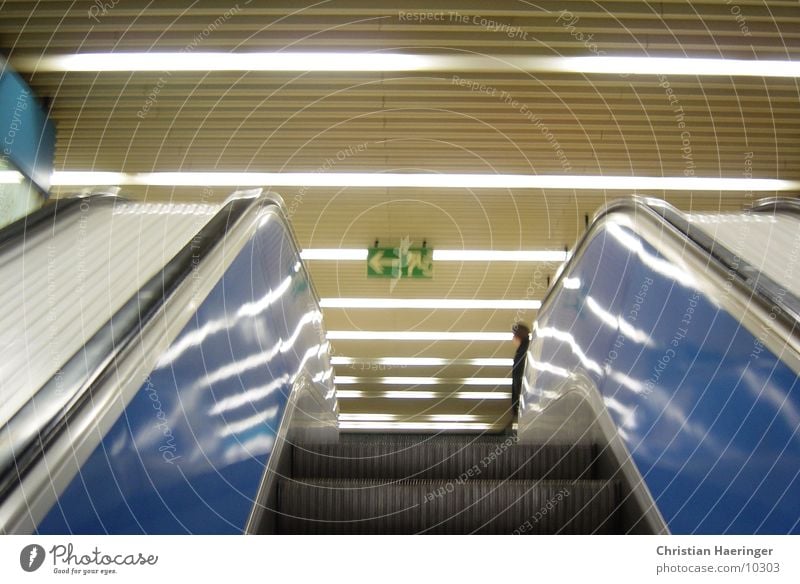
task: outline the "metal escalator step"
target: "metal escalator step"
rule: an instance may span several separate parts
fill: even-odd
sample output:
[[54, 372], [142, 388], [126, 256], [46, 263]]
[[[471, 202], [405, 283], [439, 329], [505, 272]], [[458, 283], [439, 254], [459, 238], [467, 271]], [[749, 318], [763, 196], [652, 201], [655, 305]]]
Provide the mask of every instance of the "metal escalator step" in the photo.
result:
[[294, 445], [292, 473], [294, 477], [387, 479], [456, 479], [460, 477], [477, 479], [594, 479], [595, 448], [591, 445], [519, 444], [508, 438], [504, 440], [458, 440], [438, 439], [421, 442], [392, 439], [375, 439], [371, 441], [343, 441], [338, 444]]
[[279, 506], [278, 533], [293, 534], [318, 533], [323, 534], [415, 534], [419, 533], [454, 534], [482, 533], [489, 534], [585, 534], [618, 532], [616, 509], [618, 498], [618, 485], [616, 481], [512, 481], [468, 480], [464, 481], [418, 480], [394, 482], [370, 479], [324, 479], [304, 480], [282, 479], [279, 484], [278, 502]]
[[492, 433], [488, 432], [476, 433], [441, 432], [436, 434], [430, 433], [417, 434], [413, 433], [382, 433], [360, 432], [339, 432], [339, 443], [386, 441], [404, 444], [411, 443], [428, 443], [442, 440], [451, 441], [473, 442], [477, 441], [500, 442], [506, 441], [510, 437], [501, 433]]

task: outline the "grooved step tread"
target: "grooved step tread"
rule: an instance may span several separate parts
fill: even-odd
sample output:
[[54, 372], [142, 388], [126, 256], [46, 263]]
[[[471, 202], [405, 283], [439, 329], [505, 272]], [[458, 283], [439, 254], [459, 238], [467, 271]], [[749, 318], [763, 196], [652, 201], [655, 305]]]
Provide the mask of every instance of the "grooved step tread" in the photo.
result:
[[510, 436], [500, 433], [482, 432], [478, 433], [443, 432], [437, 433], [386, 433], [356, 432], [339, 432], [339, 443], [360, 442], [370, 442], [383, 441], [399, 443], [428, 443], [438, 441], [457, 441], [466, 443], [479, 442], [503, 442], [509, 440], [516, 442], [516, 436]]
[[295, 445], [292, 454], [292, 476], [300, 477], [375, 479], [456, 479], [462, 476], [483, 479], [597, 479], [594, 470], [595, 448], [591, 445], [516, 444], [511, 440], [464, 440], [439, 439], [417, 442], [413, 440], [381, 439], [369, 441], [344, 441], [337, 444]]
[[408, 480], [391, 483], [375, 479], [284, 479], [279, 482], [278, 493], [279, 503], [278, 532], [289, 534], [312, 533], [343, 534], [411, 534], [422, 533], [455, 534], [479, 533], [492, 534], [585, 534], [618, 532], [616, 509], [619, 485], [616, 481], [587, 481], [469, 480]]

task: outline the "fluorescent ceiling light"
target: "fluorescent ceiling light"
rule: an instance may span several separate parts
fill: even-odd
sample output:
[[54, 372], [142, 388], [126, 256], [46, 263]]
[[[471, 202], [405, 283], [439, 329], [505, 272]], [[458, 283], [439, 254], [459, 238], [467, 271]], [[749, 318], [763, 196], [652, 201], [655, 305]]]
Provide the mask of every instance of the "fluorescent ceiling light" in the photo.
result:
[[537, 300], [505, 300], [501, 299], [489, 300], [436, 298], [426, 299], [374, 298], [322, 298], [319, 305], [323, 308], [354, 308], [401, 309], [487, 309], [491, 310], [510, 309], [529, 309], [536, 310], [540, 308], [541, 302]]
[[788, 60], [725, 59], [681, 57], [610, 56], [566, 57], [562, 56], [484, 55], [466, 54], [444, 55], [380, 52], [114, 52], [110, 53], [55, 54], [27, 56], [13, 55], [10, 61], [16, 69], [25, 72], [119, 71], [296, 71], [300, 72], [357, 71], [391, 72], [396, 71], [523, 72], [653, 75], [658, 74], [713, 76], [800, 77], [800, 63]]
[[477, 341], [509, 341], [513, 336], [511, 332], [486, 332], [480, 331], [460, 332], [438, 331], [373, 331], [329, 330], [326, 337], [330, 340], [375, 340], [398, 341], [460, 341], [464, 342]]
[[436, 399], [438, 400], [449, 399], [482, 400], [508, 400], [511, 396], [511, 392], [483, 392], [479, 391], [455, 392], [453, 393], [445, 392], [410, 390], [404, 391], [379, 391], [345, 390], [336, 390], [337, 397], [341, 399], [361, 399], [365, 398], [388, 399]]
[[17, 171], [11, 170], [0, 170], [0, 184], [17, 184], [21, 182], [23, 178], [23, 175]]
[[432, 63], [429, 57], [422, 55], [390, 53], [280, 52], [115, 52], [111, 53], [90, 53], [20, 57], [12, 58], [12, 65], [20, 71], [44, 71], [59, 72], [82, 71], [153, 71], [157, 72], [168, 71], [410, 71], [423, 70]]
[[568, 260], [568, 252], [564, 251], [538, 250], [512, 250], [508, 251], [494, 250], [446, 250], [434, 249], [432, 258], [436, 261], [500, 261], [523, 262], [562, 262]]
[[336, 375], [334, 379], [336, 385], [344, 385], [368, 383], [373, 384], [391, 384], [414, 385], [435, 385], [440, 384], [440, 379], [429, 377], [377, 377], [373, 378], [353, 376]]
[[458, 364], [463, 364], [479, 366], [494, 366], [511, 367], [513, 364], [513, 359], [509, 358], [477, 358], [473, 359], [458, 360]]
[[511, 385], [511, 379], [505, 377], [453, 378], [423, 377], [401, 376], [375, 377], [342, 376], [336, 375], [334, 384], [339, 385], [366, 384], [371, 385], [483, 385]]
[[368, 365], [403, 366], [438, 366], [453, 365], [496, 366], [509, 367], [513, 365], [513, 359], [507, 358], [486, 358], [464, 359], [452, 359], [425, 357], [394, 357], [372, 358], [355, 358], [340, 356], [332, 356], [331, 361], [332, 365], [350, 365], [363, 364]]
[[643, 75], [666, 74], [674, 75], [775, 77], [800, 77], [800, 62], [785, 60], [727, 59], [663, 57], [631, 57], [599, 56], [597, 57], [565, 57], [564, 71], [592, 74], [620, 74]]
[[303, 249], [301, 252], [301, 259], [306, 260], [366, 260], [368, 256], [368, 249], [329, 249], [313, 248], [311, 249]]
[[340, 414], [339, 417], [340, 420], [354, 421], [357, 420], [369, 419], [375, 421], [390, 421], [398, 419], [400, 416], [393, 414], [382, 414], [378, 413], [372, 414]]
[[[400, 419], [406, 416], [394, 414], [368, 413], [339, 413], [339, 420], [344, 421], [392, 421]], [[419, 416], [431, 421], [438, 422], [473, 422], [481, 419], [481, 416], [473, 414], [432, 414], [434, 415]]]
[[379, 173], [281, 173], [259, 172], [173, 172], [127, 173], [83, 171], [54, 171], [50, 183], [55, 186], [101, 186], [105, 185], [176, 186], [289, 187], [457, 188], [480, 189], [519, 189], [624, 190], [628, 191], [645, 190], [666, 191], [677, 190], [700, 191], [800, 191], [800, 181], [750, 178], [674, 177], [643, 177], [621, 176], [488, 174]]
[[456, 394], [451, 396], [458, 399], [479, 400], [506, 400], [510, 399], [512, 394], [509, 392], [457, 392]]
[[118, 186], [131, 184], [131, 175], [125, 173], [96, 171], [54, 171], [51, 176], [51, 186]]
[[[404, 396], [407, 396], [406, 399], [432, 399], [436, 397], [439, 392], [420, 391], [390, 391], [368, 392], [360, 390], [337, 390], [336, 393], [337, 398], [344, 399], [382, 398], [395, 398], [400, 399]], [[403, 394], [398, 396], [394, 394]]]
[[338, 425], [341, 430], [394, 430], [398, 431], [415, 430], [442, 431], [462, 431], [469, 430], [473, 431], [488, 430], [495, 428], [493, 424], [479, 423], [443, 423], [421, 422], [392, 422], [370, 421], [341, 421]]
[[[568, 259], [569, 253], [564, 251], [538, 250], [450, 250], [434, 249], [433, 254], [434, 261], [498, 261], [521, 262], [562, 262]], [[368, 249], [330, 248], [308, 248], [301, 251], [301, 257], [306, 260], [351, 261], [368, 259]]]

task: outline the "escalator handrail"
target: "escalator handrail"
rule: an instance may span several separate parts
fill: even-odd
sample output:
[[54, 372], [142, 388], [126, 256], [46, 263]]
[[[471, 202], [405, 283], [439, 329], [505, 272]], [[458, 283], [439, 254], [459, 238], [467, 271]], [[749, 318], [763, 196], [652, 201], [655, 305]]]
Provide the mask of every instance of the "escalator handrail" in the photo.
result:
[[308, 286], [318, 307], [320, 303], [320, 298], [313, 282], [301, 257], [302, 248], [299, 243], [291, 223], [288, 219], [289, 216], [288, 209], [283, 199], [279, 194], [272, 191], [267, 191], [259, 196], [269, 200], [275, 206], [279, 208], [284, 227], [288, 235], [301, 266], [307, 277]]
[[[7, 433], [11, 449], [0, 451], [0, 503], [6, 499], [53, 441], [66, 429], [67, 421], [90, 405], [95, 389], [114, 374], [115, 363], [124, 356], [150, 320], [210, 253], [220, 245], [242, 225], [249, 214], [262, 208], [278, 207], [285, 218], [285, 205], [278, 195], [257, 189], [232, 194], [214, 216], [174, 257], [133, 295], [47, 383], [0, 429], [0, 433]], [[300, 257], [296, 239], [288, 223], [284, 222], [293, 244], [296, 255]], [[318, 305], [318, 298], [312, 286], [312, 292]]]
[[[590, 226], [578, 241], [568, 259], [560, 268], [542, 300], [538, 315], [545, 314], [563, 278], [567, 277], [573, 265], [581, 259], [583, 251], [592, 239], [604, 218], [614, 213], [625, 213], [633, 217], [644, 216], [662, 227], [662, 232], [670, 234], [674, 239], [680, 239], [683, 248], [708, 261], [718, 269], [719, 273], [731, 273], [735, 276], [734, 281], [740, 292], [757, 303], [771, 319], [798, 340], [791, 344], [794, 351], [800, 354], [800, 305], [796, 296], [788, 290], [782, 298], [775, 298], [774, 291], [782, 287], [740, 258], [738, 262], [732, 262], [733, 254], [709, 237], [689, 228], [689, 223], [677, 209], [664, 200], [633, 195], [629, 197], [612, 201], [603, 206], [594, 216]], [[776, 305], [782, 310], [773, 310]], [[763, 200], [767, 206], [770, 200]]]
[[800, 199], [791, 197], [780, 196], [776, 197], [769, 197], [760, 199], [754, 203], [750, 211], [755, 212], [763, 213], [770, 212], [786, 212], [800, 215]]
[[[795, 323], [800, 323], [800, 299], [791, 291], [784, 288], [763, 272], [716, 241], [710, 236], [698, 229], [692, 229], [691, 224], [682, 213], [664, 201], [647, 199], [648, 207], [664, 217], [670, 224], [707, 254], [718, 262], [763, 301], [780, 308], [782, 313], [788, 313], [792, 315]], [[775, 210], [784, 205], [785, 198], [758, 199], [752, 209], [761, 212]]]

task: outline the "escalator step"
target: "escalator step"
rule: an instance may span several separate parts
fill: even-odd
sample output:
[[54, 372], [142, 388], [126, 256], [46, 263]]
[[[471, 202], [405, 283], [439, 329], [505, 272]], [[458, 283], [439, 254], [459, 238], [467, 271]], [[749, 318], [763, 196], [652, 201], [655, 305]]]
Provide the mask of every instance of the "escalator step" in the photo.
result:
[[458, 441], [469, 443], [477, 441], [496, 442], [502, 442], [508, 440], [510, 436], [500, 433], [468, 433], [446, 432], [421, 434], [405, 433], [380, 433], [358, 432], [339, 432], [339, 443], [350, 442], [367, 442], [382, 441], [406, 444], [411, 443], [429, 443], [437, 441]]
[[618, 497], [617, 481], [511, 481], [469, 480], [465, 481], [415, 480], [388, 483], [384, 480], [358, 479], [321, 479], [300, 481], [284, 478], [279, 484], [279, 507], [278, 532], [289, 534], [314, 533], [341, 534], [414, 534], [418, 533], [457, 534], [479, 533], [492, 534], [569, 534], [618, 533], [616, 508]]
[[294, 477], [387, 479], [456, 479], [460, 477], [475, 479], [593, 479], [595, 448], [591, 445], [545, 445], [515, 444], [510, 438], [503, 441], [474, 440], [470, 442], [441, 439], [421, 443], [382, 439], [370, 441], [348, 441], [326, 445], [294, 445], [293, 450], [293, 462], [292, 473]]

